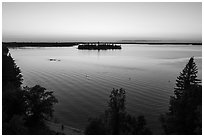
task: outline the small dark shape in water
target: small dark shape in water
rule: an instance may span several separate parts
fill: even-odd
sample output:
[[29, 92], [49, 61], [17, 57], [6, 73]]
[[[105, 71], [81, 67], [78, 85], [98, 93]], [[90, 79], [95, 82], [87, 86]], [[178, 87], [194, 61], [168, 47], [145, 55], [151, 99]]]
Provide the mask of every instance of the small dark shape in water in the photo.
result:
[[48, 59], [51, 61], [56, 61], [56, 59]]
[[49, 59], [51, 61], [62, 61], [59, 59], [51, 59], [53, 58]]

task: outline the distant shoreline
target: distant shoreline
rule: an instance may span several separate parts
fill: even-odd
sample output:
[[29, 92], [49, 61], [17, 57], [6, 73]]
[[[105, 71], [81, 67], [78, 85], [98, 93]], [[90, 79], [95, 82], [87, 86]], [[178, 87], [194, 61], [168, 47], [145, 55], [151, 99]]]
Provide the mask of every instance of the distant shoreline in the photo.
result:
[[[76, 46], [80, 44], [93, 43], [98, 43], [96, 42], [54, 42], [56, 43], [52, 42], [2, 42], [3, 47], [4, 46], [11, 47], [69, 47]], [[172, 45], [202, 45], [202, 43], [179, 43], [163, 42], [109, 42], [107, 43], [116, 44], [141, 44], [158, 45], [163, 45], [167, 44]], [[102, 41], [101, 43], [103, 43]], [[105, 41], [104, 43], [106, 43]]]

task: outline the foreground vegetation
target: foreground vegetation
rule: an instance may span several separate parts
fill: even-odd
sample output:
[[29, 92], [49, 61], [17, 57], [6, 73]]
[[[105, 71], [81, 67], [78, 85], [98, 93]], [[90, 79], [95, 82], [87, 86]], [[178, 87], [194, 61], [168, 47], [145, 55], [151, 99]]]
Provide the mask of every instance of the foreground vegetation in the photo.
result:
[[197, 134], [201, 135], [202, 133], [202, 85], [200, 85], [201, 81], [197, 78], [197, 67], [194, 61], [194, 58], [192, 57], [187, 64], [181, 73], [179, 77], [177, 77], [175, 90], [174, 91], [174, 96], [170, 96], [170, 103], [169, 110], [166, 114], [161, 116], [161, 120], [163, 128], [165, 132], [165, 134], [184, 135], [192, 135]]
[[90, 122], [88, 126], [86, 127], [85, 134], [94, 135], [106, 135], [104, 134], [111, 135], [137, 135], [145, 135], [152, 134], [150, 130], [146, 127], [146, 121], [144, 117], [145, 116], [139, 116], [136, 118], [133, 116], [132, 116], [126, 112], [125, 101], [126, 101], [125, 90], [123, 89], [113, 89], [110, 95], [110, 99], [108, 103], [108, 108], [105, 112], [101, 117], [97, 118], [90, 119]]
[[49, 128], [45, 125], [44, 121], [52, 117], [53, 111], [53, 105], [59, 101], [53, 96], [53, 92], [48, 91], [44, 88], [38, 85], [31, 87], [22, 87], [21, 85], [23, 80], [20, 69], [15, 63], [9, 52], [8, 48], [3, 46], [2, 53], [3, 51], [2, 58], [2, 132], [4, 135], [33, 134], [57, 134], [54, 132], [49, 130]]

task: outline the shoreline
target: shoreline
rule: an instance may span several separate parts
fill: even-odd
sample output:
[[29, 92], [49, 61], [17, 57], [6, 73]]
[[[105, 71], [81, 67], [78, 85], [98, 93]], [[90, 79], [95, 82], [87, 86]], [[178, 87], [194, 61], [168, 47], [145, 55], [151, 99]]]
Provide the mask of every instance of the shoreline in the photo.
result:
[[[96, 43], [98, 42], [2, 42], [2, 46], [11, 47], [69, 47], [78, 46], [79, 44]], [[140, 44], [157, 45], [166, 45], [164, 44], [173, 45], [202, 45], [202, 43], [186, 42], [187, 43], [183, 42], [182, 43], [176, 42], [178, 43], [174, 42], [175, 43], [171, 42], [109, 42], [107, 43], [114, 44]], [[106, 42], [102, 42], [100, 43], [104, 43]]]
[[[46, 125], [48, 126], [50, 130], [55, 131], [57, 133], [61, 133], [67, 135], [83, 135], [84, 134], [83, 130], [78, 129], [73, 127], [59, 123], [55, 123], [51, 121], [45, 121]], [[62, 130], [62, 125], [63, 125], [63, 129]]]

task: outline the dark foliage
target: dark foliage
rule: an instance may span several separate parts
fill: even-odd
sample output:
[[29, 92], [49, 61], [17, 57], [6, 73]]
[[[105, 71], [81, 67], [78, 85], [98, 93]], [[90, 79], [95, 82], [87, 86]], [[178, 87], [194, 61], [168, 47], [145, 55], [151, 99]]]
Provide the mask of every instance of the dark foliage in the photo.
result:
[[25, 113], [25, 103], [24, 103], [25, 101], [23, 97], [23, 93], [20, 89], [16, 89], [10, 82], [10, 84], [6, 84], [8, 85], [1, 91], [3, 91], [2, 98], [2, 110], [3, 114], [2, 117], [3, 122], [5, 121], [9, 121], [13, 116], [14, 115], [24, 115]]
[[25, 121], [23, 115], [13, 115], [11, 119], [10, 118], [8, 122], [3, 122], [3, 132], [2, 132], [3, 134], [12, 135], [24, 135], [28, 134], [28, 129], [25, 125]]
[[[55, 134], [47, 128], [43, 122], [44, 119], [52, 116], [53, 110], [53, 105], [57, 102], [56, 98], [52, 94], [52, 92], [46, 92], [44, 87], [37, 86], [30, 88], [27, 87], [23, 89], [21, 87], [22, 81], [22, 77], [21, 72], [19, 68], [15, 63], [12, 57], [10, 56], [8, 48], [3, 45], [2, 53], [2, 133], [7, 135], [11, 135], [34, 134]], [[29, 124], [33, 124], [33, 126], [28, 126]]]
[[35, 86], [31, 88], [27, 87], [24, 88], [24, 94], [26, 106], [26, 112], [28, 123], [28, 124], [33, 126], [37, 124], [37, 125], [45, 120], [46, 120], [52, 117], [53, 111], [54, 111], [53, 106], [54, 104], [58, 102], [54, 95], [53, 96], [53, 92], [46, 91], [46, 89], [38, 85]]
[[24, 125], [24, 118], [25, 106], [22, 92], [21, 91], [22, 77], [20, 69], [17, 66], [15, 62], [11, 56], [10, 56], [8, 48], [4, 46], [2, 46], [2, 127], [3, 125], [2, 132], [4, 134], [26, 134], [27, 130], [25, 126]]
[[120, 135], [137, 134], [151, 134], [151, 132], [148, 128], [144, 127], [146, 126], [146, 122], [144, 116], [140, 116], [136, 118], [128, 114], [127, 113], [125, 110], [125, 101], [126, 97], [125, 94], [125, 90], [123, 89], [117, 90], [119, 89], [113, 89], [111, 93], [109, 102], [108, 103], [108, 108], [105, 112], [105, 114], [98, 118], [92, 119], [90, 121], [89, 125], [86, 127], [85, 134], [100, 135], [106, 134], [113, 135], [117, 135], [122, 134]]
[[125, 90], [121, 89], [120, 90], [116, 89], [117, 90], [113, 89], [111, 93], [109, 102], [108, 103], [109, 108], [108, 109], [106, 112], [107, 117], [110, 119], [109, 124], [111, 128], [109, 129], [111, 129], [111, 133], [116, 135], [119, 134], [119, 130], [122, 129], [123, 125], [124, 124], [122, 120], [124, 120], [126, 115], [125, 108], [125, 98], [126, 98], [125, 94]]
[[195, 63], [192, 57], [180, 75], [177, 79], [176, 87], [174, 92], [176, 96], [171, 96], [170, 99], [170, 103], [169, 112], [164, 115], [161, 116], [161, 119], [162, 125], [166, 134], [196, 134], [201, 134], [202, 132], [202, 108], [202, 86], [198, 84], [201, 82], [196, 78], [197, 76], [197, 68]]
[[2, 70], [2, 88], [4, 89], [5, 86], [10, 83], [14, 86], [16, 87], [14, 88], [20, 88], [23, 79], [22, 78], [21, 72], [19, 68], [19, 66], [18, 68], [15, 62], [11, 56], [7, 47], [3, 46], [2, 47], [2, 53], [3, 51], [2, 58], [2, 67], [3, 65]]
[[108, 134], [108, 130], [105, 124], [104, 123], [104, 119], [100, 118], [93, 118], [88, 120], [91, 122], [89, 124], [86, 128], [85, 134], [90, 135], [104, 135]]
[[176, 98], [179, 98], [183, 94], [185, 90], [189, 88], [193, 85], [200, 85], [198, 84], [202, 82], [197, 78], [197, 76], [198, 70], [193, 57], [191, 57], [189, 61], [185, 67], [182, 72], [181, 71], [179, 77], [177, 77], [175, 90], [174, 92], [176, 96]]

